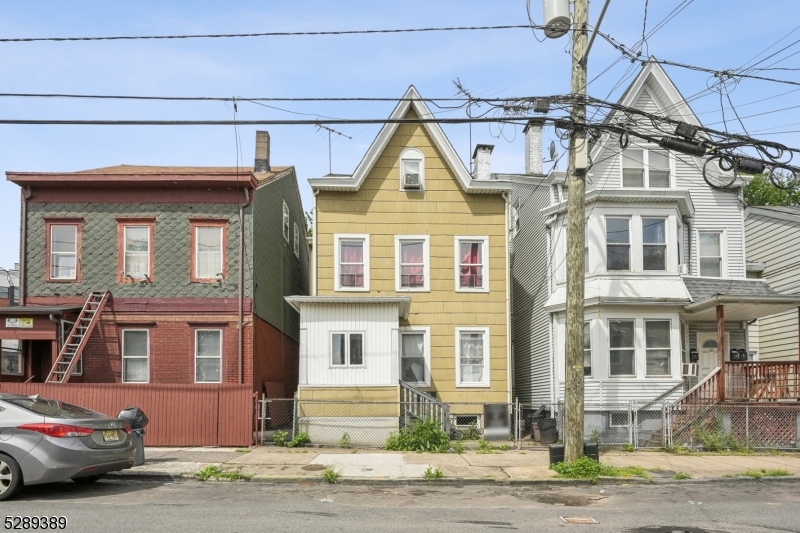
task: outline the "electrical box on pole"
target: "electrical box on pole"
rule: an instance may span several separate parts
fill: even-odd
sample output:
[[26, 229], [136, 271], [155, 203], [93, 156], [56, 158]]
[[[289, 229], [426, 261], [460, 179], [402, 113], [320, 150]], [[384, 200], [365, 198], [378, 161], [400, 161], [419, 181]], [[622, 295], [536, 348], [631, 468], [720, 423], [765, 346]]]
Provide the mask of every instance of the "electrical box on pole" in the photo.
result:
[[570, 0], [543, 0], [544, 20], [545, 27], [544, 32], [548, 38], [558, 38], [564, 35], [569, 31], [571, 23], [570, 12]]

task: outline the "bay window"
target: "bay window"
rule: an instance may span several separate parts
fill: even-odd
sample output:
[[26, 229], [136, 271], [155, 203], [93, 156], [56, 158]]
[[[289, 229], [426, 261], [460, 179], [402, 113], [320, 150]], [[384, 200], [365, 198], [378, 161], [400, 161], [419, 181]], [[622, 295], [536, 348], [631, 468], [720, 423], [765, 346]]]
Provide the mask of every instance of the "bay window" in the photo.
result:
[[590, 324], [592, 324], [588, 321], [584, 323], [583, 340], [584, 362], [584, 376], [591, 376], [592, 372], [591, 342], [591, 331]]
[[666, 220], [662, 218], [646, 218], [642, 217], [642, 224], [643, 246], [643, 270], [654, 270], [661, 271], [666, 270]]
[[606, 240], [607, 262], [607, 270], [625, 271], [630, 270], [630, 219], [626, 218], [606, 218]]
[[670, 348], [671, 322], [667, 320], [647, 320], [644, 322], [645, 336], [646, 358], [646, 376], [667, 376], [671, 374], [670, 367]]

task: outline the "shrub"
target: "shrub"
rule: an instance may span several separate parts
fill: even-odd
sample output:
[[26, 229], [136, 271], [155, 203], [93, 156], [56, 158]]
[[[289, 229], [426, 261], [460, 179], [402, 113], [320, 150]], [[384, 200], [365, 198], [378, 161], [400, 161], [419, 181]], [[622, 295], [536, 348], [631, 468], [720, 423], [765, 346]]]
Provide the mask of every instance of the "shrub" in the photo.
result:
[[476, 452], [480, 454], [491, 454], [493, 449], [492, 445], [488, 441], [484, 439], [480, 439]]
[[630, 452], [634, 452], [635, 450], [635, 446], [634, 448], [633, 444], [627, 443], [628, 444], [624, 444], [621, 448], [622, 451]]
[[461, 442], [457, 441], [456, 441], [452, 444], [452, 448], [453, 453], [460, 454], [464, 453], [464, 448]]
[[447, 434], [442, 429], [439, 424], [432, 420], [422, 420], [409, 427], [402, 428], [399, 432], [391, 434], [386, 442], [386, 449], [396, 451], [406, 451], [429, 452], [445, 453], [449, 448], [449, 440]]
[[278, 446], [285, 446], [286, 440], [288, 433], [285, 431], [276, 431], [274, 435], [273, 436], [273, 442]]
[[444, 475], [438, 467], [434, 468], [428, 467], [423, 475], [424, 479], [431, 480], [436, 479], [440, 479], [444, 478]]
[[688, 474], [680, 471], [675, 473], [672, 477], [676, 480], [684, 480], [691, 479], [691, 476]]
[[340, 446], [344, 448], [349, 448], [351, 445], [351, 440], [349, 435], [346, 431], [342, 436], [340, 440]]
[[594, 429], [590, 434], [587, 440], [592, 443], [600, 445], [601, 441], [601, 436], [600, 432], [596, 429]]
[[694, 427], [694, 433], [702, 446], [704, 451], [715, 452], [725, 451], [740, 452], [751, 452], [752, 448], [739, 442], [731, 433], [721, 431], [717, 425], [713, 431], [708, 431], [700, 425]]
[[466, 430], [458, 432], [458, 438], [461, 440], [479, 440], [481, 437], [481, 433], [477, 426], [477, 422], [472, 422]]
[[303, 444], [307, 444], [311, 442], [309, 435], [305, 432], [301, 432], [296, 434], [294, 438], [285, 445], [291, 448], [303, 445]]

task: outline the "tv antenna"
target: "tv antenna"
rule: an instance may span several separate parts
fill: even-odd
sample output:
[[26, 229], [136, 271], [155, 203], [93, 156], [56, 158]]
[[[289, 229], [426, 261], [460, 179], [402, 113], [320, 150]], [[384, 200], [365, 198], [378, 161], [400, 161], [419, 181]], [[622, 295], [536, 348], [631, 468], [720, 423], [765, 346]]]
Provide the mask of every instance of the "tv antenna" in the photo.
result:
[[352, 137], [348, 136], [343, 133], [321, 124], [316, 124], [317, 131], [323, 130], [327, 130], [328, 134], [329, 156], [329, 174], [332, 174], [332, 168], [331, 145], [331, 133], [333, 133], [346, 138], [352, 140]]

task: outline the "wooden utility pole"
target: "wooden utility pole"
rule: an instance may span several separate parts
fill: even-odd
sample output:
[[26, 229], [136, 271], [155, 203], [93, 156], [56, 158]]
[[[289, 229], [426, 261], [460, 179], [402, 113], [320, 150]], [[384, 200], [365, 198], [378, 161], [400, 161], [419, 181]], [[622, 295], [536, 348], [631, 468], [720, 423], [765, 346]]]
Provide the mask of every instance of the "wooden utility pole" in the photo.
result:
[[[587, 138], [581, 125], [570, 130], [568, 174], [567, 250], [566, 351], [565, 394], [564, 463], [576, 462], [583, 454], [584, 436], [584, 365], [583, 356], [585, 260], [584, 254], [585, 238], [585, 179], [588, 155]], [[586, 60], [587, 42], [588, 0], [575, 0], [573, 14], [573, 34], [571, 92], [574, 98], [570, 114], [573, 124], [584, 124], [586, 117], [585, 101], [587, 73]]]

